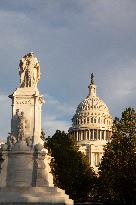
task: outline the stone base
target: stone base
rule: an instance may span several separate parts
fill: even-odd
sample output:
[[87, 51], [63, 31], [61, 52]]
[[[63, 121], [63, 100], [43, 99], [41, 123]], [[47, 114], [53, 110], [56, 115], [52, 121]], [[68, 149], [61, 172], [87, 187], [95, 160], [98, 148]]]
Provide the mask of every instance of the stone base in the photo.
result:
[[65, 194], [65, 191], [53, 186], [52, 188], [49, 183], [49, 170], [47, 167], [47, 160], [46, 156], [47, 156], [46, 152], [42, 145], [39, 144], [35, 145], [33, 149], [27, 145], [25, 141], [20, 141], [13, 145], [11, 151], [5, 150], [1, 150], [0, 155], [0, 162], [1, 167], [0, 180], [0, 205], [18, 205], [23, 204], [21, 205], [32, 204], [37, 205], [41, 204], [46, 205], [56, 204], [61, 205], [73, 205], [73, 200], [69, 199], [69, 196]]
[[0, 205], [24, 205], [28, 204], [31, 205], [32, 204], [37, 205], [41, 204], [44, 205], [50, 205], [54, 204], [63, 205], [73, 205], [73, 200], [69, 199], [69, 196], [65, 194], [65, 191], [55, 187], [15, 187], [13, 188], [7, 187], [3, 188], [0, 188]]

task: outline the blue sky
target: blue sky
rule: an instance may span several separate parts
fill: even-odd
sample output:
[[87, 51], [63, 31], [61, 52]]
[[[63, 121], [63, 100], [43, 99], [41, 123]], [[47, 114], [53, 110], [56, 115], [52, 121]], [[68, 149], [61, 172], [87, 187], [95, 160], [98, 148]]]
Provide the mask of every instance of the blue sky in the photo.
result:
[[6, 137], [8, 132], [10, 132], [11, 106], [11, 102], [8, 97], [19, 85], [18, 67], [19, 61], [26, 53], [33, 51], [40, 61], [42, 77], [39, 86], [40, 92], [44, 95], [46, 103], [43, 108], [42, 123], [47, 135], [52, 135], [56, 129], [67, 130], [71, 124], [71, 119], [75, 112], [77, 105], [88, 95], [88, 85], [90, 82], [90, 74], [93, 72], [95, 76], [95, 80], [97, 87], [97, 94], [104, 100], [113, 116], [119, 116], [123, 109], [129, 106], [136, 108], [136, 23], [136, 0], [55, 0], [4, 0], [0, 0], [0, 91], [0, 137]]

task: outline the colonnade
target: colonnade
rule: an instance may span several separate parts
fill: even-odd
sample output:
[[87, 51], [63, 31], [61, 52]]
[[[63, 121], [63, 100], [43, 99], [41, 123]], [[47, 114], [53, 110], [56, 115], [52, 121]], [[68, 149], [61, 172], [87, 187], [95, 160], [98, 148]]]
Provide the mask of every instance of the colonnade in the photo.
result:
[[72, 131], [69, 133], [74, 137], [77, 142], [83, 140], [106, 140], [108, 141], [110, 139], [111, 135], [111, 131], [106, 130], [92, 129], [86, 129], [82, 130], [78, 130]]

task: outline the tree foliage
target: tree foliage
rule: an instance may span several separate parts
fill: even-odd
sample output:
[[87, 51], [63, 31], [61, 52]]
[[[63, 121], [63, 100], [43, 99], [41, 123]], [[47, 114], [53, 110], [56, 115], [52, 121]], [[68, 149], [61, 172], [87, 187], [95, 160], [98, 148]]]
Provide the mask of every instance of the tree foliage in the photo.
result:
[[131, 204], [135, 202], [136, 204], [136, 147], [136, 113], [134, 109], [132, 108], [127, 108], [122, 114], [122, 115], [121, 119], [117, 118], [115, 118], [113, 125], [113, 134], [111, 142], [108, 143], [105, 148], [105, 152], [100, 165], [99, 170], [99, 196], [100, 196], [105, 200], [116, 200], [124, 203], [125, 204]]
[[55, 185], [65, 190], [68, 195], [70, 195], [71, 198], [75, 200], [83, 200], [88, 197], [90, 191], [93, 187], [96, 177], [94, 172], [90, 167], [89, 163], [85, 155], [78, 151], [78, 147], [75, 141], [67, 134], [58, 130], [57, 130], [55, 134], [50, 138], [48, 140], [46, 144], [48, 148], [50, 153], [53, 158], [51, 162], [51, 167]]

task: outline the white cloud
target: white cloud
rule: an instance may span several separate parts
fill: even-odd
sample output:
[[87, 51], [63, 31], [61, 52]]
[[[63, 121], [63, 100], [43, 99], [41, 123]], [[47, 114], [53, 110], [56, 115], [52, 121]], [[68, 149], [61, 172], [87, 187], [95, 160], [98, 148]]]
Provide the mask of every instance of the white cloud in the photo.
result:
[[[31, 19], [26, 16], [25, 14], [13, 11], [10, 11], [0, 10], [0, 19], [1, 31], [0, 35], [2, 40], [0, 41], [1, 43], [1, 47], [7, 48], [11, 46], [13, 51], [13, 49], [24, 49], [28, 41], [29, 40], [25, 39], [25, 31], [27, 28], [28, 32], [31, 27], [32, 23]], [[6, 42], [6, 47], [5, 45]]]
[[136, 6], [136, 2], [131, 0], [130, 1], [126, 0], [102, 0], [94, 0], [96, 1], [84, 0], [86, 1], [81, 1], [81, 2], [87, 15], [90, 21], [90, 25], [91, 24], [95, 26], [101, 26], [101, 25], [107, 29], [108, 26], [113, 29], [118, 29], [118, 32], [123, 29], [124, 30], [129, 33], [129, 29], [134, 29], [135, 31], [134, 24], [134, 20], [136, 17], [136, 11], [135, 13]]
[[56, 99], [48, 94], [45, 95], [45, 100], [46, 102], [44, 106], [43, 113], [43, 126], [47, 135], [53, 135], [57, 129], [67, 132], [69, 128], [71, 125], [71, 118], [73, 115], [75, 111], [74, 107], [70, 106], [70, 104], [62, 102], [61, 102], [57, 99]]
[[43, 127], [45, 131], [46, 135], [47, 136], [51, 136], [56, 132], [54, 131], [59, 130], [63, 131], [68, 132], [68, 128], [69, 129], [71, 124], [67, 121], [65, 120], [61, 120], [57, 119], [57, 117], [55, 114], [54, 116], [50, 114], [48, 115], [47, 113], [46, 116], [43, 120]]
[[106, 100], [114, 116], [116, 115], [120, 115], [124, 108], [131, 106], [134, 106], [132, 107], [136, 108], [136, 77], [135, 79], [136, 73], [136, 64], [135, 59], [131, 58], [128, 62], [123, 62], [119, 65], [112, 65], [110, 70], [109, 72], [110, 74], [108, 79], [106, 75], [103, 85], [102, 97]]
[[56, 99], [52, 96], [48, 94], [45, 95], [45, 100], [47, 104], [48, 108], [49, 106], [50, 111], [51, 111], [58, 114], [58, 118], [60, 115], [60, 117], [68, 115], [71, 115], [74, 111], [74, 107], [70, 105], [70, 103], [63, 102], [58, 100], [59, 99]]

